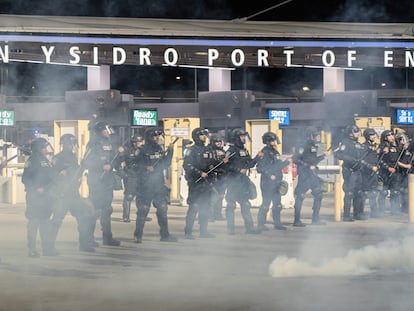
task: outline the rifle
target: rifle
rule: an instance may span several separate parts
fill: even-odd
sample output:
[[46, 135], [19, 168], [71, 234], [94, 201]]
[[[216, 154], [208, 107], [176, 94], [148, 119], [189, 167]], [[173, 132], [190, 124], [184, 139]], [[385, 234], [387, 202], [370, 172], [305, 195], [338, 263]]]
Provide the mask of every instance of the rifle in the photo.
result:
[[[157, 159], [151, 166], [154, 168], [161, 160], [166, 153], [166, 151], [164, 151], [163, 154], [163, 156]], [[174, 145], [177, 142], [180, 137], [176, 137], [172, 143], [170, 144]]]
[[[206, 172], [208, 174], [209, 174], [224, 163], [224, 159], [221, 161], [213, 167]], [[234, 152], [227, 157], [229, 159], [233, 156], [234, 156], [236, 152]], [[195, 182], [195, 183], [199, 182], [199, 181], [204, 178], [201, 177], [201, 175]]]
[[[398, 163], [400, 160], [402, 156], [405, 151], [405, 149], [402, 149], [396, 162], [394, 166], [392, 167], [395, 169], [397, 168], [398, 164]], [[391, 173], [390, 172], [389, 177], [392, 176], [393, 173]]]
[[[375, 165], [375, 166], [379, 168], [379, 166], [383, 158], [384, 154], [384, 152], [383, 152]], [[372, 176], [380, 171], [379, 170], [378, 168], [377, 172], [372, 171], [370, 175], [371, 176]]]
[[[412, 166], [412, 163], [414, 159], [414, 154], [413, 152], [410, 160], [408, 164], [411, 166]], [[406, 170], [406, 174], [408, 174], [412, 167], [408, 168]]]
[[18, 155], [15, 155], [10, 158], [4, 160], [6, 161], [1, 162], [0, 167], [0, 169], [2, 169], [6, 167], [8, 163], [9, 162], [18, 157]]
[[[110, 162], [111, 167], [112, 167], [115, 160], [118, 156], [119, 156], [120, 152], [118, 149], [116, 153]], [[120, 146], [124, 146], [129, 140], [130, 142], [130, 138], [126, 138], [128, 139], [124, 140]], [[108, 171], [103, 171], [100, 177], [101, 180], [107, 172]]]

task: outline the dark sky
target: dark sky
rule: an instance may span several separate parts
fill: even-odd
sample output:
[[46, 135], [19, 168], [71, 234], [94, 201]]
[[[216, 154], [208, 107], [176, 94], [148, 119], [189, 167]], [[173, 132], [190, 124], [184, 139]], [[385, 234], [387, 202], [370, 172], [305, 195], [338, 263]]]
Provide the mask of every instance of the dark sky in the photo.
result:
[[267, 12], [251, 18], [251, 20], [296, 21], [333, 21], [356, 22], [412, 22], [414, 18], [414, 1], [408, 0], [396, 0], [392, 1], [378, 0], [269, 0], [252, 1], [232, 0], [106, 0], [99, 1], [95, 0], [44, 0], [40, 1], [16, 0], [0, 1], [0, 13], [5, 14], [59, 15], [136, 17], [147, 18], [172, 18], [195, 19], [219, 19], [228, 20], [250, 16], [279, 4], [284, 4]]

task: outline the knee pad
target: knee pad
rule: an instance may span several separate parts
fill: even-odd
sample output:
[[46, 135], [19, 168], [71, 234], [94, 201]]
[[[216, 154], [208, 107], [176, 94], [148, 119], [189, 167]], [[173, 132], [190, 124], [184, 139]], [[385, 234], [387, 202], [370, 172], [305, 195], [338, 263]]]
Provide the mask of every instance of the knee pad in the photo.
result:
[[359, 190], [356, 191], [356, 196], [359, 197], [363, 197], [364, 193], [363, 191], [359, 189]]
[[125, 197], [125, 200], [129, 202], [131, 202], [133, 200], [134, 196], [135, 195], [129, 194], [128, 193]]
[[307, 193], [298, 193], [295, 195], [295, 199], [298, 200], [302, 201], [304, 200], [306, 195], [305, 194]]
[[274, 209], [276, 211], [281, 211], [282, 209], [282, 205], [280, 204], [278, 204], [272, 207], [272, 209]]
[[150, 210], [150, 206], [142, 206], [138, 208], [138, 215], [143, 215], [143, 214], [147, 215], [148, 214]]
[[167, 205], [160, 205], [162, 206], [158, 206], [157, 209], [156, 213], [159, 214], [161, 214], [162, 215], [167, 213], [168, 207]]
[[314, 200], [317, 201], [321, 201], [323, 197], [323, 196], [322, 192], [317, 192], [313, 194]]
[[345, 198], [352, 199], [354, 198], [354, 193], [352, 192], [345, 192]]
[[390, 196], [394, 198], [399, 196], [400, 195], [400, 191], [396, 190], [392, 190], [390, 194]]

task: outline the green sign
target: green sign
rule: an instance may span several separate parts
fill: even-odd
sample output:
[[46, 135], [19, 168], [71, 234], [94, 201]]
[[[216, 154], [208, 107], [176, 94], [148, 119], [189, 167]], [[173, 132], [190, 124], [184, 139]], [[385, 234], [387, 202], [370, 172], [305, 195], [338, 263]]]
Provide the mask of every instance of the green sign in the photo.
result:
[[0, 110], [0, 126], [14, 126], [14, 111], [12, 110]]
[[157, 126], [158, 124], [158, 119], [157, 110], [155, 109], [132, 109], [131, 112], [131, 121], [132, 119], [131, 125], [134, 126]]

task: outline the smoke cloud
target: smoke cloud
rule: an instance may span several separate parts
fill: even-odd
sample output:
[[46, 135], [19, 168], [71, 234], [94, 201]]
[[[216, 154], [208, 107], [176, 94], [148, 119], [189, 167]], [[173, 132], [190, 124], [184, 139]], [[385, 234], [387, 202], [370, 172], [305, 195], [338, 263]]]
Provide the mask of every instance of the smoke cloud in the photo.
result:
[[414, 236], [410, 236], [399, 240], [387, 240], [374, 246], [367, 246], [360, 249], [350, 250], [343, 258], [324, 258], [318, 263], [314, 263], [296, 258], [290, 258], [287, 256], [278, 256], [271, 264], [269, 268], [269, 272], [271, 276], [277, 278], [307, 276], [351, 276], [369, 274], [380, 270], [388, 272], [399, 271], [414, 271]]

